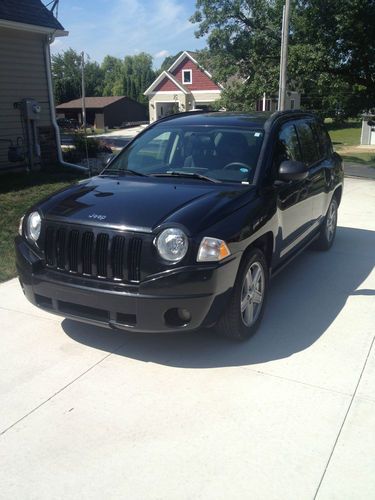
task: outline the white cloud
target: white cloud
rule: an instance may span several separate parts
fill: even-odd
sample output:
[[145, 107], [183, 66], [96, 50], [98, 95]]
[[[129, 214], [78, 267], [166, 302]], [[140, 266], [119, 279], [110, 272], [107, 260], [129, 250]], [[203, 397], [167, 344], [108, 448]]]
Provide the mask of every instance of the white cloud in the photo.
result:
[[61, 47], [55, 48], [54, 52], [71, 47], [78, 51], [84, 50], [95, 60], [100, 61], [108, 54], [119, 57], [144, 51], [153, 54], [158, 63], [168, 55], [177, 53], [182, 50], [193, 50], [204, 46], [204, 39], [197, 40], [194, 35], [195, 25], [189, 22], [189, 17], [193, 14], [194, 6], [192, 1], [180, 0], [103, 0], [94, 3], [92, 9], [85, 9], [84, 13], [64, 11], [64, 2], [60, 8], [62, 24], [70, 33]]
[[160, 51], [155, 54], [154, 53], [154, 58], [157, 59], [164, 58], [168, 56], [169, 55], [169, 51], [167, 50], [162, 50]]
[[60, 38], [55, 38], [55, 39], [51, 45], [54, 49], [57, 49], [63, 45], [63, 43]]

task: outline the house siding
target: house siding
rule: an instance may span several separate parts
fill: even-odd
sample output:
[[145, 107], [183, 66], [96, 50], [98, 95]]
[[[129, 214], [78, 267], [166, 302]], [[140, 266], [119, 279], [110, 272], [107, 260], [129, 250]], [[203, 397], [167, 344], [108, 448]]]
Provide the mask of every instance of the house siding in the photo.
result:
[[200, 69], [194, 62], [187, 58], [185, 58], [175, 69], [172, 73], [179, 82], [183, 82], [182, 74], [183, 70], [192, 70], [192, 84], [185, 84], [187, 88], [191, 91], [198, 90], [219, 90], [219, 87], [207, 76], [205, 72]]
[[211, 103], [215, 101], [220, 98], [220, 93], [212, 91], [204, 92], [194, 92], [193, 90], [192, 94], [196, 105], [207, 103]]
[[[156, 85], [156, 81], [146, 92], [149, 98], [149, 109], [150, 123], [174, 111], [177, 104], [177, 111], [181, 112], [194, 110], [200, 107], [203, 109], [210, 106], [215, 101], [220, 99], [222, 89], [199, 67], [185, 54], [183, 59], [174, 70], [170, 72], [175, 80], [182, 85], [183, 91], [168, 77], [164, 77], [161, 82]], [[182, 84], [182, 71], [186, 69], [191, 70], [192, 78], [192, 84]]]
[[166, 76], [159, 84], [155, 89], [154, 92], [165, 91], [163, 92], [169, 91], [167, 92], [181, 91], [181, 89], [177, 87], [177, 85], [168, 78]]
[[[103, 107], [91, 107], [86, 104], [86, 122], [87, 124], [96, 128], [102, 128], [107, 127], [111, 128], [120, 126], [127, 123], [140, 122], [144, 122], [148, 119], [146, 106], [138, 102], [126, 97], [123, 98]], [[72, 107], [67, 107], [68, 102], [62, 107], [57, 107], [58, 116], [77, 120], [80, 124], [82, 121], [81, 110], [82, 109], [76, 106]]]
[[[16, 143], [17, 137], [23, 137], [23, 133], [19, 109], [14, 109], [13, 103], [20, 101], [24, 98], [33, 98], [39, 102], [42, 110], [37, 125], [40, 137], [42, 151], [47, 151], [43, 139], [48, 136], [47, 141], [51, 143], [50, 131], [51, 127], [50, 109], [44, 52], [45, 35], [10, 29], [0, 28], [0, 139], [9, 139]], [[9, 144], [0, 141], [0, 170], [24, 165], [20, 163], [8, 163], [8, 150]]]
[[140, 103], [128, 98], [124, 98], [123, 100], [114, 103], [104, 108], [104, 119], [105, 125], [111, 128], [115, 126], [120, 126], [124, 123], [139, 122], [147, 120], [147, 112], [146, 107], [141, 104]]
[[158, 104], [167, 103], [176, 103], [178, 106], [180, 111], [186, 111], [189, 106], [187, 96], [180, 91], [178, 93], [162, 94], [156, 94], [151, 97], [149, 103], [150, 123], [160, 118], [157, 113], [158, 108]]

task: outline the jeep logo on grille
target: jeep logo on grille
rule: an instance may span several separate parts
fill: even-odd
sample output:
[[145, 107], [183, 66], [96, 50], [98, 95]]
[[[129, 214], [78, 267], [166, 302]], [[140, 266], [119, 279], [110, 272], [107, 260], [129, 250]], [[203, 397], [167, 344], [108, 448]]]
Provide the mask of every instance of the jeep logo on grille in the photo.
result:
[[90, 214], [88, 217], [92, 219], [94, 219], [102, 221], [106, 219], [108, 217], [105, 215], [97, 214], [93, 213], [95, 214]]

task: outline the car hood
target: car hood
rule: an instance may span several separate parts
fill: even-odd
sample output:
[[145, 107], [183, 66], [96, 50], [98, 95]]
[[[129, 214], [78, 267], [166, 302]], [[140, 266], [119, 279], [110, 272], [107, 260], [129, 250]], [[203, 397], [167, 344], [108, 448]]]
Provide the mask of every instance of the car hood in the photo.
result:
[[103, 225], [116, 228], [133, 228], [150, 232], [162, 224], [183, 225], [192, 234], [211, 225], [250, 201], [254, 186], [215, 184], [190, 179], [111, 177], [99, 176], [77, 184], [51, 196], [40, 205], [43, 216], [50, 220], [93, 225]]

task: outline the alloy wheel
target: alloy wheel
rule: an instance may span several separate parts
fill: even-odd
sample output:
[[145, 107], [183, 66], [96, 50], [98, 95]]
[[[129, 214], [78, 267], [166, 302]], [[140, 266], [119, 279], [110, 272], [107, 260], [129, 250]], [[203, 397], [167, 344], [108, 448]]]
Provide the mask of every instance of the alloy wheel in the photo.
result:
[[261, 311], [264, 297], [265, 285], [265, 278], [263, 266], [258, 262], [253, 262], [246, 273], [243, 283], [241, 294], [241, 315], [243, 323], [247, 327], [251, 327], [256, 321]]
[[335, 230], [337, 221], [337, 206], [335, 201], [333, 200], [330, 205], [330, 206], [328, 210], [326, 221], [326, 236], [328, 241], [331, 241], [334, 235]]

